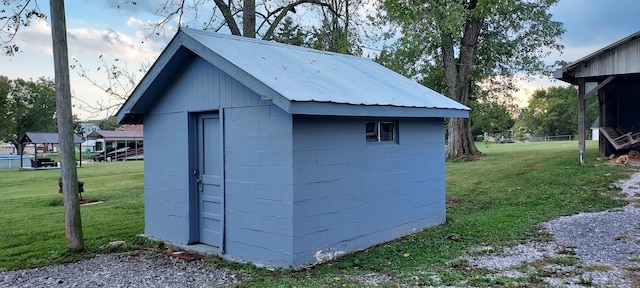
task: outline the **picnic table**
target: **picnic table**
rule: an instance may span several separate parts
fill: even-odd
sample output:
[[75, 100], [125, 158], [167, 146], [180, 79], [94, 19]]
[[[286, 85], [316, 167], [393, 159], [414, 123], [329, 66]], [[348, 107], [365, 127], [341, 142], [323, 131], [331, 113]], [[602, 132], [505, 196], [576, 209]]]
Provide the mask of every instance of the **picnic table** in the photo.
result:
[[31, 159], [32, 167], [36, 168], [41, 167], [54, 167], [56, 166], [56, 162], [51, 159], [52, 158], [41, 157], [39, 158]]

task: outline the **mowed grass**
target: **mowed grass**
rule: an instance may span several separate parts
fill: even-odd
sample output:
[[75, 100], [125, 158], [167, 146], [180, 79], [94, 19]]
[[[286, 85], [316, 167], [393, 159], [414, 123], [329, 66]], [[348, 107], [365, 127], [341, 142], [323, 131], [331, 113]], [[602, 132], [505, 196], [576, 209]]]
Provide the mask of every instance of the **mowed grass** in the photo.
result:
[[58, 181], [61, 170], [21, 171], [14, 169], [0, 169], [0, 270], [10, 270], [33, 267], [76, 260], [100, 251], [103, 246], [112, 240], [129, 240], [143, 232], [144, 220], [143, 187], [143, 162], [104, 162], [102, 163], [83, 163], [83, 167], [78, 169], [78, 180], [85, 182], [83, 198], [104, 201], [103, 203], [81, 206], [81, 212], [86, 251], [82, 253], [71, 253], [67, 248], [65, 235], [64, 210], [62, 203], [62, 195], [58, 193]]
[[[477, 161], [447, 163], [447, 220], [445, 224], [326, 263], [304, 271], [268, 270], [245, 265], [234, 265], [212, 257], [206, 259], [212, 265], [235, 269], [244, 269], [252, 277], [241, 285], [253, 287], [359, 287], [364, 285], [355, 276], [368, 274], [385, 275], [386, 281], [381, 286], [417, 286], [438, 284], [472, 286], [489, 286], [497, 284], [477, 276], [481, 273], [453, 260], [465, 253], [472, 247], [485, 246], [513, 245], [521, 242], [548, 239], [548, 235], [539, 232], [538, 225], [542, 222], [561, 216], [586, 211], [598, 211], [624, 205], [623, 201], [613, 199], [620, 192], [611, 185], [616, 180], [627, 177], [634, 171], [628, 166], [607, 165], [604, 161], [597, 161], [597, 143], [589, 141], [587, 147], [587, 165], [578, 165], [577, 141], [560, 142], [477, 145], [487, 156]], [[67, 251], [64, 236], [63, 207], [50, 205], [61, 197], [56, 193], [59, 171], [18, 172], [0, 170], [0, 226], [0, 268], [15, 269], [38, 266], [78, 259], [78, 255]], [[92, 163], [79, 170], [79, 178], [87, 183], [85, 197], [104, 199], [105, 203], [82, 207], [82, 218], [88, 254], [100, 252], [100, 247], [112, 240], [128, 240], [143, 232], [143, 170], [141, 161], [120, 163]], [[441, 282], [435, 283], [432, 276], [437, 276]]]

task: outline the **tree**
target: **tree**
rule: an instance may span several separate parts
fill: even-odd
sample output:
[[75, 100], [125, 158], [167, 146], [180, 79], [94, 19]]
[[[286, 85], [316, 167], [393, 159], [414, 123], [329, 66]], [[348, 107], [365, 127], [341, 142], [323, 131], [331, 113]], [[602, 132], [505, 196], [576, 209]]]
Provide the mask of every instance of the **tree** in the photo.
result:
[[11, 56], [20, 51], [19, 47], [14, 43], [12, 41], [19, 30], [23, 27], [28, 27], [33, 20], [44, 19], [47, 17], [40, 11], [36, 0], [3, 0], [0, 4], [0, 47], [3, 51], [3, 54]]
[[24, 149], [19, 142], [20, 138], [27, 132], [56, 132], [56, 127], [55, 108], [56, 110], [54, 81], [45, 78], [41, 78], [35, 81], [28, 81], [20, 79], [14, 80], [10, 80], [6, 77], [0, 75], [0, 124], [0, 141], [12, 143], [20, 155]]
[[79, 251], [84, 249], [83, 234], [80, 214], [78, 184], [74, 143], [74, 136], [69, 73], [69, 66], [67, 44], [67, 36], [64, 4], [64, 0], [50, 0], [52, 41], [54, 61], [56, 96], [56, 106], [60, 152], [61, 174], [65, 211], [66, 237], [69, 248]]
[[[215, 6], [210, 13], [200, 13], [200, 9], [209, 9], [210, 1], [163, 0], [154, 13], [162, 18], [162, 20], [148, 27], [154, 35], [164, 34], [165, 26], [175, 19], [179, 26], [198, 26], [204, 30], [223, 31], [227, 30], [230, 34], [252, 38], [258, 36], [266, 40], [271, 40], [277, 28], [288, 13], [296, 13], [296, 9], [310, 10], [316, 7], [326, 7], [333, 10], [330, 2], [325, 0], [298, 0], [286, 2], [263, 0], [258, 3], [254, 0], [231, 1], [213, 0]], [[123, 1], [123, 4], [137, 5], [135, 1]]]
[[277, 42], [282, 43], [299, 46], [304, 46], [306, 42], [306, 34], [302, 30], [300, 26], [294, 23], [291, 17], [287, 16], [283, 21], [281, 26], [276, 30], [272, 39]]
[[[519, 126], [524, 127], [526, 131], [535, 136], [574, 135], [578, 133], [577, 128], [577, 113], [576, 109], [577, 105], [578, 92], [576, 86], [571, 86], [565, 87], [558, 86], [545, 89], [541, 89], [534, 91], [530, 99], [528, 107], [522, 110]], [[587, 99], [586, 108], [586, 123], [591, 123], [595, 121], [599, 113], [597, 97], [591, 97]]]
[[[474, 83], [483, 83], [487, 90], [499, 89], [504, 91], [514, 88], [514, 76], [518, 73], [529, 75], [551, 70], [542, 60], [553, 50], [561, 50], [562, 46], [557, 43], [564, 30], [561, 23], [552, 20], [548, 10], [558, 0], [438, 0], [426, 1], [404, 0], [384, 0], [383, 7], [389, 20], [402, 28], [401, 42], [392, 48], [403, 50], [403, 45], [408, 45], [409, 50], [417, 54], [412, 62], [405, 64], [416, 66], [415, 71], [424, 71], [419, 67], [442, 66], [446, 87], [445, 94], [459, 102], [470, 106], [478, 97], [473, 92]], [[471, 119], [452, 118], [448, 124], [448, 141], [445, 155], [449, 159], [463, 159], [472, 158], [480, 153], [475, 146], [471, 132]], [[416, 53], [416, 47], [420, 48], [421, 53]]]
[[115, 116], [111, 116], [107, 118], [100, 121], [100, 122], [98, 125], [100, 129], [105, 130], [115, 130], [119, 126], [117, 122], [117, 117]]
[[126, 62], [121, 62], [119, 58], [113, 59], [113, 62], [105, 60], [103, 56], [98, 56], [99, 64], [96, 70], [102, 72], [105, 77], [98, 80], [88, 76], [90, 71], [74, 58], [74, 63], [70, 67], [82, 78], [89, 82], [90, 84], [104, 92], [108, 97], [100, 100], [95, 103], [88, 103], [77, 98], [78, 103], [77, 108], [89, 113], [94, 117], [100, 114], [112, 115], [126, 101], [130, 94], [137, 85], [141, 75], [145, 73], [151, 65], [148, 61], [144, 60], [140, 61], [138, 69], [130, 70]]
[[472, 135], [481, 135], [485, 132], [489, 134], [499, 134], [503, 136], [509, 134], [509, 130], [514, 126], [515, 122], [508, 107], [496, 102], [474, 102], [472, 105], [471, 117], [472, 129]]
[[[210, 1], [190, 0], [162, 0], [154, 13], [162, 19], [145, 27], [153, 35], [165, 35], [165, 29], [170, 23], [177, 22], [178, 26], [197, 28], [252, 38], [258, 38], [341, 53], [360, 54], [362, 50], [360, 38], [361, 27], [357, 29], [357, 24], [364, 21], [366, 13], [352, 13], [368, 7], [362, 0], [304, 0], [286, 1], [260, 0], [226, 1], [216, 0]], [[120, 60], [107, 61], [100, 55], [101, 64], [95, 69], [105, 72], [104, 82], [88, 76], [87, 70], [77, 59], [72, 67], [80, 76], [105, 93], [108, 96], [97, 103], [81, 103], [77, 107], [94, 115], [103, 114], [110, 115], [121, 106], [138, 83], [139, 75], [145, 73], [150, 66], [148, 63], [141, 63], [139, 69], [131, 70]], [[120, 0], [118, 6], [129, 5], [137, 5], [138, 1]], [[292, 15], [297, 13], [296, 9], [306, 11], [295, 16], [299, 24], [305, 22], [304, 28], [294, 22]], [[318, 18], [325, 20], [318, 22]]]
[[[66, 233], [68, 246], [73, 250], [83, 250], [84, 246], [83, 240], [79, 206], [79, 202], [73, 128], [73, 117], [71, 111], [71, 99], [69, 77], [69, 70], [67, 46], [67, 36], [64, 4], [64, 0], [50, 0], [52, 41], [55, 75], [55, 102], [60, 150], [61, 176], [64, 199]], [[2, 1], [3, 8], [0, 12], [0, 26], [2, 30], [0, 37], [0, 45], [7, 55], [12, 55], [20, 50], [12, 41], [21, 27], [28, 26], [32, 19], [46, 19], [45, 15], [41, 13], [36, 1], [28, 0]]]

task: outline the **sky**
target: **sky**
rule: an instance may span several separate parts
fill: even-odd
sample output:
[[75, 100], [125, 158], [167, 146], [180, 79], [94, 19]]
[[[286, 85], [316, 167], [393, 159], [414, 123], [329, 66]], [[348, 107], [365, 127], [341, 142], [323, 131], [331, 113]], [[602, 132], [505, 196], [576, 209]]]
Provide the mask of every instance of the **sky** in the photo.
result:
[[[157, 36], [145, 27], [150, 23], [156, 23], [160, 18], [152, 13], [165, 0], [138, 0], [134, 6], [127, 0], [66, 0], [66, 13], [70, 65], [77, 65], [71, 71], [71, 88], [73, 97], [74, 113], [82, 119], [99, 119], [107, 117], [106, 112], [101, 114], [92, 114], [85, 111], [88, 105], [96, 106], [99, 102], [108, 106], [108, 98], [106, 94], [78, 75], [78, 64], [82, 65], [97, 84], [102, 85], [107, 83], [104, 66], [99, 70], [102, 61], [110, 64], [125, 65], [131, 71], [136, 71], [142, 63], [152, 63], [161, 52], [176, 31], [177, 23], [168, 23], [166, 31]], [[561, 41], [565, 48], [562, 54], [553, 54], [545, 60], [550, 64], [558, 60], [572, 62], [640, 30], [640, 0], [561, 0], [551, 10], [554, 20], [562, 22], [566, 30]], [[36, 79], [42, 77], [53, 78], [53, 62], [49, 21], [33, 22], [30, 27], [21, 28], [14, 41], [23, 51], [15, 56], [0, 56], [0, 74], [9, 78]], [[539, 78], [520, 82], [521, 91], [515, 95], [521, 100], [520, 105], [525, 105], [529, 95], [535, 90], [552, 86], [565, 85], [565, 83], [546, 78]], [[49, 14], [48, 1], [38, 0], [41, 11]], [[142, 74], [138, 72], [137, 76], [141, 78]], [[112, 109], [110, 113], [118, 112]]]

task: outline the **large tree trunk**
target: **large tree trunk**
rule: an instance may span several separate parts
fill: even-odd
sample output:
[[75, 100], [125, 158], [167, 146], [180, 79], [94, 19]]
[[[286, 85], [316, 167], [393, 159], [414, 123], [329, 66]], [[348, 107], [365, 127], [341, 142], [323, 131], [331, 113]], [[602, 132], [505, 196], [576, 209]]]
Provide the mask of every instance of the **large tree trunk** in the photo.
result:
[[66, 25], [64, 4], [64, 0], [50, 0], [51, 19], [55, 76], [56, 100], [58, 132], [59, 137], [62, 184], [65, 212], [66, 236], [69, 248], [79, 251], [84, 249], [83, 237], [79, 203], [78, 183], [75, 156], [73, 122], [73, 118], [71, 108], [71, 100], [68, 59]]
[[482, 154], [476, 147], [471, 130], [471, 126], [470, 119], [464, 118], [450, 118], [448, 125], [448, 140], [446, 150], [446, 158], [452, 160], [471, 160]]
[[[445, 75], [449, 92], [455, 100], [463, 104], [468, 104], [471, 85], [471, 73], [474, 63], [475, 51], [478, 43], [478, 39], [484, 20], [481, 16], [469, 16], [465, 25], [463, 36], [461, 40], [460, 53], [457, 65], [453, 65], [445, 63]], [[471, 126], [470, 119], [452, 118], [449, 122], [448, 133], [448, 141], [446, 151], [446, 158], [456, 160], [472, 159], [477, 156], [482, 154], [475, 145], [473, 137], [471, 133]], [[470, 11], [469, 15], [474, 15], [472, 10], [476, 8], [477, 0], [472, 0], [466, 8]], [[452, 37], [447, 38], [443, 38], [443, 46], [448, 45], [445, 40], [451, 41]], [[449, 57], [444, 61], [451, 61], [451, 56], [444, 55], [445, 53], [443, 48], [443, 57]], [[454, 74], [451, 70], [457, 68], [455, 74], [457, 77], [453, 81]], [[451, 50], [448, 46], [446, 50]]]

